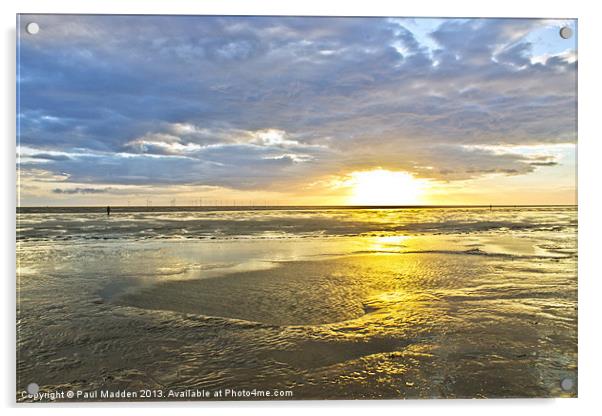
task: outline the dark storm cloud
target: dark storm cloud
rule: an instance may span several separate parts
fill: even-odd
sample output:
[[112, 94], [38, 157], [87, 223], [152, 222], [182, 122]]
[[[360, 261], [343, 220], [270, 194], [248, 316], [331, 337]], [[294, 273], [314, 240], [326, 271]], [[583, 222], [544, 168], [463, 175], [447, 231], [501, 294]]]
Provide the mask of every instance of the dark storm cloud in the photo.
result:
[[[467, 152], [464, 145], [548, 144], [575, 141], [575, 91], [576, 63], [560, 56], [551, 56], [544, 62], [532, 62], [533, 48], [526, 35], [548, 23], [530, 19], [451, 20], [442, 22], [429, 34], [436, 47], [421, 44], [404, 19], [348, 18], [93, 16], [38, 16], [43, 36], [22, 36], [19, 79], [21, 144], [40, 151], [31, 158], [45, 159], [44, 170], [68, 176], [68, 181], [86, 183], [149, 184], [153, 183], [219, 185], [242, 189], [274, 187], [285, 188], [301, 178], [347, 172], [351, 169], [379, 166], [407, 170], [423, 177], [450, 180], [477, 176], [490, 172], [516, 174], [551, 165], [553, 161], [535, 161], [517, 153], [499, 154], [477, 148]], [[38, 165], [28, 162], [20, 164], [24, 170]], [[59, 151], [66, 155], [55, 156], [50, 152]]]

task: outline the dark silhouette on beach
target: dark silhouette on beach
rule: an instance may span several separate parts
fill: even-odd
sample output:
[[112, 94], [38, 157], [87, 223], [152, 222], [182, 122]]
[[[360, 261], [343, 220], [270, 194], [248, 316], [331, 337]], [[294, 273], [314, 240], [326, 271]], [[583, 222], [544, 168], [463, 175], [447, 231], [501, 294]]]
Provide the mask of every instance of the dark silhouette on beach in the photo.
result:
[[107, 216], [110, 216], [110, 212], [111, 210], [110, 206], [107, 206], [106, 211], [107, 209]]

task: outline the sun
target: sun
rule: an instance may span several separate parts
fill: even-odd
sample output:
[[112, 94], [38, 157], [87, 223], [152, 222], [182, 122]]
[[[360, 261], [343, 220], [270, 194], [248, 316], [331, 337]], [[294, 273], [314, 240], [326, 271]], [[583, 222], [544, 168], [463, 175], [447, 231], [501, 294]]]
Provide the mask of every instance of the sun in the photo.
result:
[[379, 168], [374, 170], [353, 172], [349, 175], [350, 179], [346, 183], [351, 189], [351, 194], [347, 202], [352, 205], [415, 205], [421, 203], [423, 194], [427, 186], [427, 181], [415, 178], [409, 173], [405, 172], [384, 170]]

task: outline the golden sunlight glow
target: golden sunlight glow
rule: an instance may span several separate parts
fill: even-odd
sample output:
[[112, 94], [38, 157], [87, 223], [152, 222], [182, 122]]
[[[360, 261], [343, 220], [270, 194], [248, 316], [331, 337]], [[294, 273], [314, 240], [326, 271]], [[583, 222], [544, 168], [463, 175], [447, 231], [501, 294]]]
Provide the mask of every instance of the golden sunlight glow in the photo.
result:
[[425, 190], [427, 184], [426, 180], [417, 179], [407, 172], [397, 172], [379, 169], [368, 171], [354, 172], [350, 174], [350, 179], [345, 183], [353, 189], [347, 203], [354, 205], [414, 205], [422, 203], [421, 198]]

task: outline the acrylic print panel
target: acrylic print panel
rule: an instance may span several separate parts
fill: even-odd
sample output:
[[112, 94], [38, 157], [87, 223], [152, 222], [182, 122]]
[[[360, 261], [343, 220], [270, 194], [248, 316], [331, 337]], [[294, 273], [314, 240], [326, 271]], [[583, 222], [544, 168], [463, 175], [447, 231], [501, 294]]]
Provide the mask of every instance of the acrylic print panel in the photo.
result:
[[288, 17], [65, 15], [19, 15], [18, 22], [17, 380], [16, 401], [241, 400], [571, 397], [577, 396], [576, 141], [577, 24], [575, 20]]

